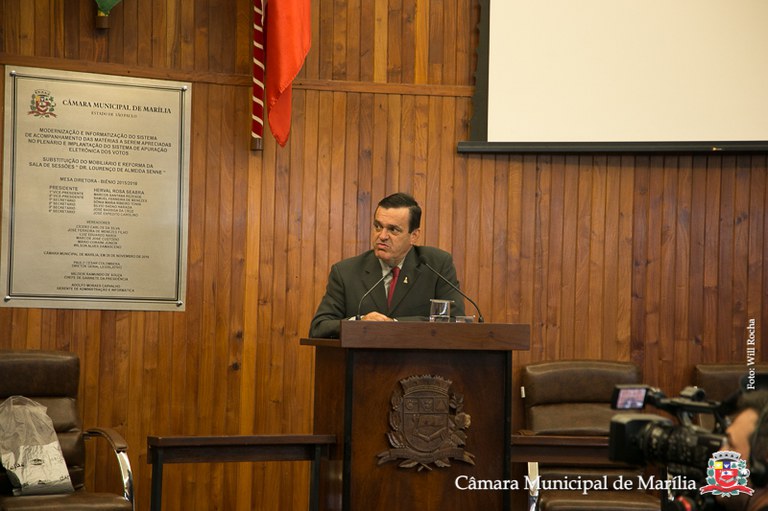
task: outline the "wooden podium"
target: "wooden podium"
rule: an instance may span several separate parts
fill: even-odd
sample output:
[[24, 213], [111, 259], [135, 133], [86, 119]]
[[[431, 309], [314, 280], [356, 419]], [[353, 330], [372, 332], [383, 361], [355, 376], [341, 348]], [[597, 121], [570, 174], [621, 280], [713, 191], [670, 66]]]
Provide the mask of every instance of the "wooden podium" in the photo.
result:
[[302, 339], [300, 344], [316, 347], [314, 433], [336, 434], [337, 440], [326, 466], [321, 467], [320, 509], [353, 511], [360, 510], [429, 510], [476, 509], [497, 510], [509, 508], [510, 492], [497, 490], [468, 490], [471, 481], [502, 481], [510, 479], [511, 400], [511, 351], [529, 349], [530, 329], [528, 325], [482, 323], [372, 322], [342, 322], [341, 339]]

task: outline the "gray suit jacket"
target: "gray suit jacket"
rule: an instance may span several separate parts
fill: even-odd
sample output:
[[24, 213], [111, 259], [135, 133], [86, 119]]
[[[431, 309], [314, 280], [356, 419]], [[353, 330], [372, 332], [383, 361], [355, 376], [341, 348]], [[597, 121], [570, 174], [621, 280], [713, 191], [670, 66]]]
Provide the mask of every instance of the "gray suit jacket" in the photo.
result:
[[382, 282], [363, 299], [364, 295], [382, 276], [381, 265], [372, 250], [339, 262], [332, 266], [325, 294], [311, 323], [310, 337], [326, 338], [339, 336], [341, 320], [348, 319], [359, 314], [364, 315], [372, 311], [378, 311], [399, 321], [428, 320], [431, 298], [453, 300], [451, 315], [464, 315], [464, 300], [462, 296], [422, 263], [424, 261], [455, 285], [459, 286], [452, 258], [448, 252], [432, 247], [414, 246], [406, 256], [395, 289], [391, 308], [387, 307], [386, 290]]

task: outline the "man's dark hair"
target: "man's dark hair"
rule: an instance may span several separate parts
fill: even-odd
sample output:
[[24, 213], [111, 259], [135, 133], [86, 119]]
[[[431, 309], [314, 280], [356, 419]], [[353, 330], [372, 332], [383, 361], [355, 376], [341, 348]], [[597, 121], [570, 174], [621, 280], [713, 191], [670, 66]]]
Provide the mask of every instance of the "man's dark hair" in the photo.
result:
[[388, 196], [381, 200], [378, 204], [379, 208], [387, 209], [408, 208], [409, 210], [409, 232], [412, 232], [420, 227], [421, 209], [419, 205], [413, 197], [407, 194], [399, 192]]

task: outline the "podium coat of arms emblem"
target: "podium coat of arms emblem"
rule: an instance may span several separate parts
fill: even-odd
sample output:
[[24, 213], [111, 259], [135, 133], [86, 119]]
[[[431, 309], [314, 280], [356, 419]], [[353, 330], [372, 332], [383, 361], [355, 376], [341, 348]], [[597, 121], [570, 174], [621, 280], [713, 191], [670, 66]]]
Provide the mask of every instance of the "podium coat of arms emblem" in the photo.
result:
[[390, 429], [387, 435], [391, 448], [378, 454], [378, 465], [391, 461], [402, 460], [398, 466], [405, 468], [432, 469], [432, 464], [438, 467], [449, 467], [451, 458], [475, 465], [474, 456], [463, 448], [467, 439], [466, 430], [470, 427], [471, 417], [463, 411], [464, 404], [462, 395], [450, 392], [452, 381], [440, 376], [422, 375], [409, 377], [400, 381], [400, 386], [392, 393], [389, 417]]

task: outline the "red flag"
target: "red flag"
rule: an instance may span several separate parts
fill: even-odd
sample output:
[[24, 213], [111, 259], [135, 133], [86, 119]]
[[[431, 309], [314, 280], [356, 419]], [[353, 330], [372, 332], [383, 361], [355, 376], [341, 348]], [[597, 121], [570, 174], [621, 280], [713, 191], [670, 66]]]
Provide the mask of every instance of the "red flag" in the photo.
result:
[[282, 147], [286, 144], [291, 125], [291, 111], [292, 83], [303, 65], [311, 44], [311, 17], [310, 0], [270, 0], [267, 5], [266, 16], [266, 96], [269, 124], [274, 137]]

